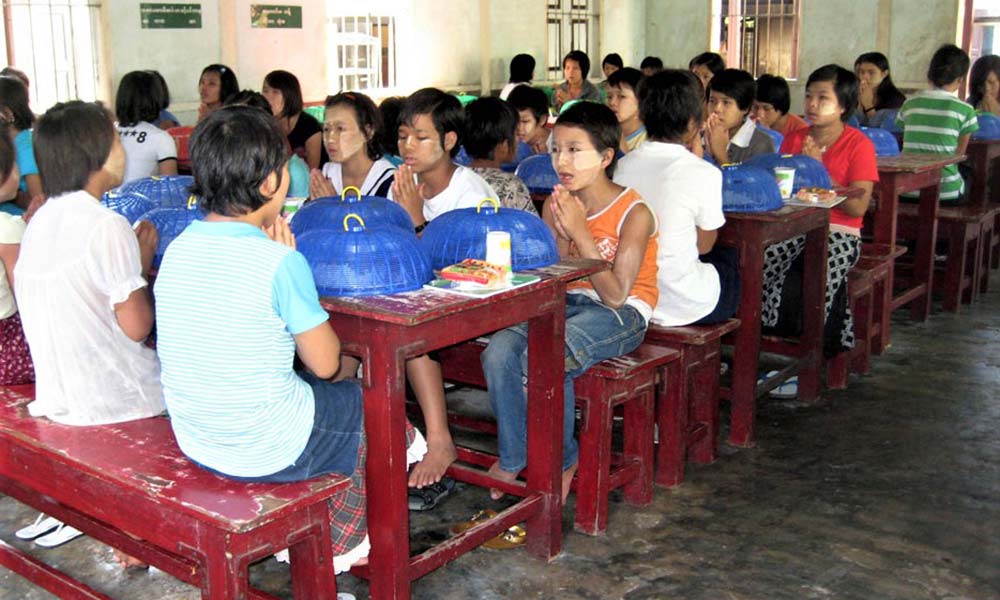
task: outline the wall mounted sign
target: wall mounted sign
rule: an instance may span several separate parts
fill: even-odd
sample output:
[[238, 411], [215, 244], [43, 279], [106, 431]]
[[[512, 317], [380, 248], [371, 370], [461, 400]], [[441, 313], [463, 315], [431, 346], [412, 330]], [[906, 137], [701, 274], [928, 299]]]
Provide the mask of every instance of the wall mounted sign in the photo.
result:
[[251, 26], [254, 28], [302, 28], [302, 6], [278, 5], [269, 5], [253, 4], [250, 8]]
[[195, 3], [140, 3], [140, 14], [141, 28], [146, 29], [201, 29], [202, 23], [201, 4]]

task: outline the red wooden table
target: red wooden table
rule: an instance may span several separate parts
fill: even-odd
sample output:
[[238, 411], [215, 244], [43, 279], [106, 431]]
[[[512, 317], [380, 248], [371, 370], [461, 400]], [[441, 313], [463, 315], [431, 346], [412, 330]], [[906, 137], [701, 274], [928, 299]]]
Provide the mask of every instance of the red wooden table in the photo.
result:
[[[541, 281], [485, 299], [474, 299], [428, 289], [394, 295], [362, 298], [321, 298], [346, 352], [360, 357], [364, 363], [365, 425], [368, 445], [367, 480], [368, 530], [371, 546], [368, 566], [355, 569], [357, 574], [369, 577], [372, 599], [410, 598], [410, 582], [473, 549], [517, 523], [527, 521], [527, 551], [548, 562], [561, 551], [561, 490], [563, 385], [565, 294], [566, 283], [608, 268], [606, 262], [590, 260], [569, 260], [531, 273], [541, 276]], [[528, 324], [528, 401], [529, 407], [527, 484], [505, 484], [478, 470], [454, 466], [448, 474], [470, 483], [511, 491], [519, 487], [523, 499], [486, 523], [461, 533], [417, 556], [410, 557], [405, 448], [405, 359], [471, 339], [527, 320]]]
[[906, 192], [920, 192], [920, 198], [918, 212], [919, 228], [915, 246], [915, 256], [910, 288], [893, 297], [890, 311], [911, 303], [911, 319], [924, 322], [930, 314], [933, 273], [934, 249], [937, 231], [941, 171], [944, 166], [964, 161], [966, 156], [946, 156], [929, 154], [907, 153], [896, 156], [878, 158], [879, 183], [876, 187], [875, 211], [873, 235], [875, 243], [894, 247], [897, 233], [899, 210], [899, 195]]
[[[741, 285], [740, 307], [736, 316], [742, 323], [733, 335], [734, 353], [731, 388], [722, 388], [722, 395], [729, 398], [731, 405], [730, 443], [739, 446], [753, 446], [755, 439], [754, 426], [756, 398], [776, 387], [788, 372], [797, 370], [799, 398], [807, 401], [815, 399], [819, 392], [822, 361], [822, 344], [829, 216], [828, 209], [786, 206], [776, 211], [756, 213], [726, 213], [726, 223], [720, 230], [718, 242], [738, 248]], [[799, 235], [806, 235], [804, 254], [805, 265], [802, 291], [803, 311], [802, 333], [797, 343], [783, 341], [765, 349], [797, 358], [777, 376], [758, 385], [758, 358], [763, 345], [761, 335], [761, 317], [765, 250], [770, 245]]]

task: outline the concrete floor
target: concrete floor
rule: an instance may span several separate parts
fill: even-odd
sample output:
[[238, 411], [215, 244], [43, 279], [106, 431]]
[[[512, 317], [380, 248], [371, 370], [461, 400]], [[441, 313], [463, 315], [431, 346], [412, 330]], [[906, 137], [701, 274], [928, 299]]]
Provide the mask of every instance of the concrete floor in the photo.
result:
[[[870, 376], [852, 377], [848, 390], [826, 393], [817, 405], [764, 401], [758, 416], [759, 442], [754, 450], [724, 447], [717, 464], [689, 468], [687, 482], [673, 490], [658, 489], [652, 506], [636, 509], [613, 496], [608, 536], [593, 539], [571, 531], [571, 502], [564, 519], [564, 553], [550, 565], [541, 564], [520, 550], [494, 551], [479, 549], [414, 583], [414, 599], [584, 598], [607, 599], [685, 598], [690, 599], [1000, 599], [1000, 419], [1000, 292], [994, 291], [959, 315], [936, 313], [926, 325], [910, 324], [900, 312], [894, 321], [893, 347], [875, 362]], [[198, 592], [155, 570], [125, 574], [112, 563], [110, 548], [83, 537], [60, 548], [43, 552], [29, 544], [17, 544], [115, 598], [178, 599], [199, 598]], [[478, 508], [499, 507], [482, 489], [460, 486], [459, 491], [431, 513], [413, 519], [413, 546], [418, 550], [446, 537], [449, 524], [466, 519]], [[290, 597], [288, 566], [268, 560], [252, 567], [253, 584], [280, 597]], [[0, 498], [0, 538], [11, 543], [13, 530], [33, 520], [35, 512], [7, 498]], [[33, 600], [51, 597], [0, 568], [0, 598]], [[367, 598], [367, 584], [346, 574], [338, 579], [339, 589]]]

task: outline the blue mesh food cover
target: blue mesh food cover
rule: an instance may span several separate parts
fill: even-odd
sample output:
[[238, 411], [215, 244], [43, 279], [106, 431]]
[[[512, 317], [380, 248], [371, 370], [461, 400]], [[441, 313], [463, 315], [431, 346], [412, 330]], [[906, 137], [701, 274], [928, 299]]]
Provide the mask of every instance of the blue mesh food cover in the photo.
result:
[[762, 169], [773, 174], [776, 167], [783, 167], [795, 169], [793, 184], [793, 194], [803, 187], [816, 187], [830, 189], [832, 185], [827, 169], [820, 161], [805, 155], [779, 154], [773, 153], [757, 156], [743, 163], [744, 166], [750, 166]]
[[327, 197], [317, 199], [302, 206], [296, 213], [290, 224], [291, 231], [297, 236], [314, 229], [341, 229], [344, 218], [349, 214], [358, 214], [368, 227], [392, 226], [404, 229], [412, 232], [414, 226], [408, 213], [398, 204], [385, 198], [374, 196], [360, 196], [358, 188], [346, 187], [340, 197]]
[[514, 173], [521, 162], [534, 154], [534, 153], [530, 146], [524, 142], [518, 141], [514, 161], [502, 164], [500, 168], [504, 171]]
[[141, 194], [154, 202], [156, 206], [161, 208], [176, 207], [186, 207], [191, 196], [190, 189], [194, 181], [192, 176], [154, 176], [132, 181], [122, 186], [118, 191], [123, 192], [136, 192]]
[[156, 208], [142, 215], [139, 220], [150, 221], [155, 227], [159, 236], [159, 241], [153, 262], [153, 267], [158, 267], [168, 246], [191, 222], [203, 219], [206, 214], [193, 203], [191, 208]]
[[135, 192], [123, 192], [119, 190], [112, 190], [107, 192], [102, 196], [101, 204], [115, 212], [125, 217], [133, 226], [140, 216], [157, 207], [154, 202], [142, 194]]
[[769, 135], [772, 139], [776, 150], [780, 148], [784, 138], [783, 134], [777, 131], [761, 125], [757, 125], [757, 129]]
[[875, 148], [875, 152], [877, 157], [888, 156], [897, 156], [900, 152], [899, 145], [895, 136], [890, 132], [881, 128], [861, 127], [860, 129], [872, 142]]
[[512, 270], [518, 271], [543, 267], [558, 262], [559, 258], [555, 240], [548, 226], [538, 216], [518, 209], [500, 208], [495, 200], [490, 199], [489, 203], [485, 200], [476, 208], [457, 209], [442, 214], [429, 223], [423, 233], [421, 243], [430, 258], [433, 268], [439, 269], [469, 258], [485, 260], [487, 233], [491, 231], [504, 231], [510, 233]]
[[418, 289], [433, 278], [433, 272], [428, 259], [412, 230], [405, 231], [392, 227], [380, 227], [366, 228], [362, 219], [352, 213], [344, 218], [341, 226], [337, 228], [313, 229], [297, 238], [297, 248], [305, 257], [312, 271], [318, 291], [323, 296], [365, 296], [395, 293]]
[[523, 180], [531, 193], [549, 194], [559, 182], [558, 176], [552, 164], [552, 160], [550, 154], [539, 154], [527, 158], [520, 163], [516, 170], [516, 175]]
[[722, 190], [723, 210], [735, 212], [760, 212], [776, 210], [782, 207], [783, 203], [777, 181], [772, 171], [767, 170], [744, 163], [740, 165], [727, 165], [722, 168]]
[[973, 133], [971, 137], [978, 140], [995, 140], [1000, 139], [1000, 117], [989, 113], [980, 113], [978, 116], [979, 129]]
[[455, 157], [451, 160], [456, 164], [467, 167], [472, 163], [472, 158], [468, 154], [464, 147], [465, 146], [460, 146], [458, 151]]
[[869, 121], [869, 125], [873, 127], [878, 127], [892, 133], [901, 133], [902, 129], [897, 120], [899, 109], [882, 109], [877, 111]]

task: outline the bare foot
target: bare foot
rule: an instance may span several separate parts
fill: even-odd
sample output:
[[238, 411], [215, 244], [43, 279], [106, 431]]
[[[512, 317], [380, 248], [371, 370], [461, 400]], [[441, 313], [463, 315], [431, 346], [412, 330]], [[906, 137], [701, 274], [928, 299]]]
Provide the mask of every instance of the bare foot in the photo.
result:
[[[514, 473], [501, 469], [498, 461], [491, 466], [488, 470], [488, 473], [493, 476], [506, 482], [512, 483], [516, 481], [518, 473]], [[503, 498], [504, 494], [502, 491], [494, 488], [490, 488], [490, 497], [494, 500], [499, 500]]]
[[572, 482], [578, 467], [578, 463], [575, 463], [563, 472], [562, 477], [562, 504], [565, 505], [570, 491]]
[[434, 443], [428, 440], [428, 450], [422, 460], [413, 466], [409, 476], [408, 485], [412, 487], [420, 488], [440, 481], [449, 467], [457, 458], [456, 448], [449, 438], [447, 444], [439, 443]]
[[114, 559], [123, 569], [130, 570], [139, 569], [148, 567], [148, 564], [117, 549], [113, 549]]

